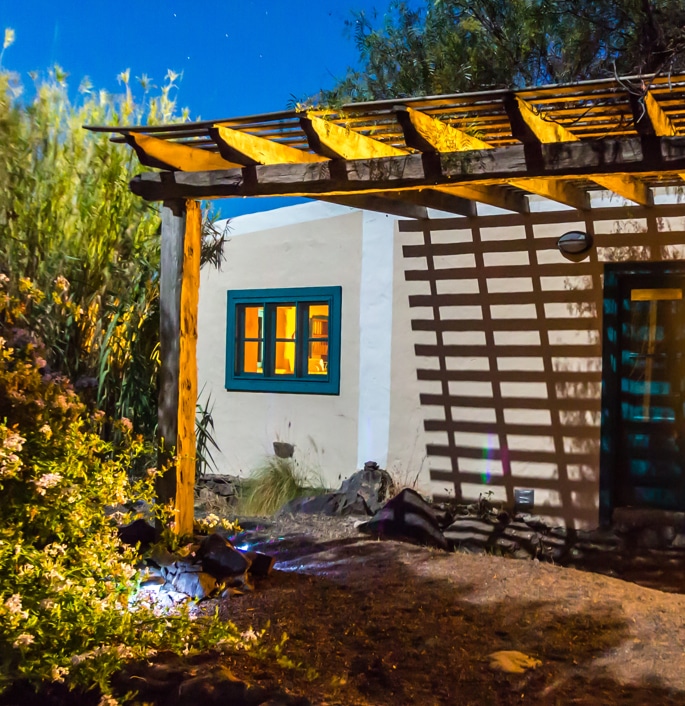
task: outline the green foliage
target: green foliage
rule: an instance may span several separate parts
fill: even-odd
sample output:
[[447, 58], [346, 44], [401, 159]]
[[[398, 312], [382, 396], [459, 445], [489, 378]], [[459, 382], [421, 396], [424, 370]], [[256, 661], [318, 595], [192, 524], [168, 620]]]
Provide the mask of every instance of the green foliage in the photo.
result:
[[281, 458], [274, 455], [267, 457], [262, 465], [255, 469], [244, 483], [240, 494], [237, 512], [243, 515], [265, 516], [273, 514], [287, 502], [303, 495], [318, 493], [324, 491], [322, 483], [315, 473], [303, 468], [292, 458]]
[[324, 100], [334, 104], [346, 100], [365, 100], [471, 91], [494, 87], [514, 87], [572, 81], [618, 74], [666, 73], [685, 68], [685, 6], [680, 0], [426, 0], [420, 3], [392, 0], [381, 21], [376, 14], [356, 13], [346, 26], [357, 44], [362, 68], [358, 71], [350, 70], [332, 91], [323, 93]]
[[219, 646], [244, 646], [245, 641], [234, 626], [215, 617], [193, 617], [191, 605], [162, 615], [153, 606], [133, 600], [139, 580], [135, 551], [119, 543], [112, 515], [104, 509], [142, 499], [163, 515], [153, 502], [153, 471], [133, 483], [128, 470], [147, 450], [141, 436], [133, 436], [129, 419], [117, 421], [119, 441], [115, 444], [101, 439], [102, 412], [90, 414], [66, 378], [47, 372], [42, 344], [35, 336], [15, 326], [42, 298], [42, 293], [26, 280], [18, 297], [7, 292], [13, 285], [4, 275], [0, 279], [0, 496], [3, 502], [0, 517], [0, 693], [18, 679], [27, 679], [37, 685], [43, 681], [67, 681], [70, 686], [98, 687], [108, 694], [110, 676], [128, 659], [149, 657], [162, 648], [182, 652]]
[[125, 94], [119, 97], [94, 92], [84, 81], [76, 104], [70, 101], [64, 72], [56, 67], [44, 81], [36, 79], [35, 97], [28, 105], [20, 102], [21, 87], [10, 73], [0, 73], [0, 241], [0, 270], [11, 277], [10, 288], [16, 293], [21, 277], [28, 278], [49, 295], [40, 302], [35, 302], [25, 323], [43, 339], [48, 351], [48, 363], [72, 379], [109, 417], [129, 416], [136, 427], [150, 434], [156, 419], [156, 353], [158, 322], [159, 218], [156, 209], [130, 193], [127, 184], [138, 168], [131, 151], [111, 143], [107, 135], [87, 133], [81, 125], [172, 118], [175, 106], [170, 94], [174, 84], [168, 81], [158, 97], [146, 96], [140, 105], [135, 105], [124, 74]]
[[198, 402], [196, 406], [196, 480], [202, 480], [210, 468], [217, 469], [216, 463], [213, 458], [212, 449], [216, 451], [220, 450], [215, 437], [214, 421], [212, 413], [213, 405], [210, 394], [204, 403], [201, 402], [202, 392], [198, 396]]

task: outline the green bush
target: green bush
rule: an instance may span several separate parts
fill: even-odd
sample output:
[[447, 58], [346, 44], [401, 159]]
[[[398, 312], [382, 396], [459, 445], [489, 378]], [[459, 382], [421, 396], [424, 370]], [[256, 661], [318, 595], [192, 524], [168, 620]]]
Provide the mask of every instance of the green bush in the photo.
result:
[[118, 443], [105, 442], [98, 433], [103, 421], [102, 412], [89, 413], [66, 378], [48, 371], [41, 342], [21, 325], [30, 310], [44, 295], [27, 279], [17, 289], [21, 295], [10, 295], [8, 278], [0, 277], [0, 692], [18, 680], [26, 679], [37, 685], [45, 681], [65, 681], [71, 686], [98, 687], [107, 695], [111, 676], [127, 659], [148, 657], [161, 648], [182, 652], [244, 643], [236, 628], [213, 617], [193, 619], [190, 606], [169, 614], [160, 614], [153, 606], [133, 601], [140, 578], [136, 569], [137, 555], [133, 549], [121, 545], [107, 508], [143, 499], [154, 508], [152, 489], [154, 471], [133, 482], [128, 472], [135, 460], [148, 451], [141, 437], [134, 437], [129, 419], [118, 420]]

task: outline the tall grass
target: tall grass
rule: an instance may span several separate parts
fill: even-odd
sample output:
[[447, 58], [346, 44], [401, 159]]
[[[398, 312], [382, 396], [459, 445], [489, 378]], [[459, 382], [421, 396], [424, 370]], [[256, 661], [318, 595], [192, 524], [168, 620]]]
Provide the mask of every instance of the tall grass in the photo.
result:
[[[22, 87], [12, 73], [0, 70], [0, 271], [10, 277], [10, 291], [21, 288], [23, 277], [31, 280], [49, 296], [34, 305], [24, 326], [44, 339], [49, 355], [48, 365], [71, 378], [83, 395], [113, 418], [128, 417], [143, 434], [153, 435], [157, 416], [157, 376], [158, 366], [160, 223], [157, 207], [131, 194], [127, 183], [141, 169], [131, 149], [111, 142], [108, 135], [84, 131], [83, 124], [133, 124], [167, 122], [178, 118], [174, 96], [176, 74], [170, 71], [160, 89], [153, 95], [150, 78], [141, 79], [142, 98], [135, 102], [127, 70], [119, 76], [123, 92], [117, 96], [95, 90], [84, 80], [74, 101], [70, 99], [65, 73], [57, 66], [43, 79], [36, 78], [31, 101], [22, 100]], [[207, 246], [206, 259], [221, 262], [221, 239], [214, 233]]]
[[259, 516], [265, 516], [272, 515], [287, 502], [303, 495], [314, 495], [324, 491], [322, 480], [314, 473], [301, 467], [293, 458], [282, 458], [275, 456], [269, 456], [250, 475], [242, 484], [237, 511], [238, 515]]

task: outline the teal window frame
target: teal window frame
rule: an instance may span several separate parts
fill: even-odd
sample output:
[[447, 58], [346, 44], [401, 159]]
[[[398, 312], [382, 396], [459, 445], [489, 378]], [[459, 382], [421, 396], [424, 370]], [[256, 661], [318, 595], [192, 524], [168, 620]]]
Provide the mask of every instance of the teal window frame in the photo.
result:
[[[341, 322], [342, 287], [308, 287], [304, 288], [290, 288], [231, 290], [227, 291], [226, 367], [225, 388], [230, 391], [264, 392], [338, 395], [340, 391]], [[296, 355], [296, 369], [292, 375], [282, 375], [268, 374], [268, 365], [263, 373], [243, 373], [240, 366], [244, 340], [241, 330], [241, 313], [245, 306], [263, 306], [265, 314], [263, 335], [264, 341], [264, 358], [268, 360], [275, 350], [275, 323], [268, 314], [275, 306], [296, 305], [299, 329], [304, 323], [301, 304], [326, 303], [329, 308], [328, 333], [328, 357], [326, 374], [311, 375], [304, 372], [310, 333], [308, 329], [298, 336]]]

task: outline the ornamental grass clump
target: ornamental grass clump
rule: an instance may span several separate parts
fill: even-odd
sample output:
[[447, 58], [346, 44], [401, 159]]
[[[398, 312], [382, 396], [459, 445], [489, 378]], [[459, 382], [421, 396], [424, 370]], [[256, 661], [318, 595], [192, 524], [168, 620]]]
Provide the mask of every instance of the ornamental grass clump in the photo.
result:
[[66, 378], [48, 371], [40, 341], [21, 326], [29, 308], [44, 296], [30, 281], [23, 282], [20, 296], [8, 295], [8, 278], [0, 274], [0, 693], [15, 683], [28, 681], [38, 687], [46, 682], [65, 682], [70, 687], [99, 688], [104, 695], [110, 694], [110, 679], [126, 660], [151, 657], [158, 649], [184, 653], [211, 648], [251, 646], [255, 641], [243, 639], [235, 627], [214, 617], [193, 616], [191, 605], [166, 614], [141, 601], [133, 601], [140, 580], [135, 549], [121, 545], [108, 506], [122, 509], [121, 521], [127, 521], [125, 507], [135, 500], [145, 500], [155, 512], [153, 493], [154, 470], [133, 481], [127, 471], [148, 451], [141, 437], [134, 436], [129, 419], [118, 420], [117, 443], [104, 441], [98, 432], [104, 420], [101, 412], [89, 412]]
[[260, 516], [267, 516], [273, 514], [286, 503], [298, 497], [305, 495], [314, 495], [324, 492], [323, 483], [316, 473], [304, 468], [294, 458], [281, 458], [275, 455], [267, 457], [261, 465], [255, 469], [243, 483], [238, 504], [238, 514]]

